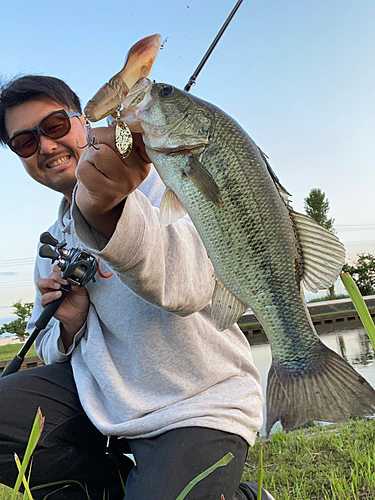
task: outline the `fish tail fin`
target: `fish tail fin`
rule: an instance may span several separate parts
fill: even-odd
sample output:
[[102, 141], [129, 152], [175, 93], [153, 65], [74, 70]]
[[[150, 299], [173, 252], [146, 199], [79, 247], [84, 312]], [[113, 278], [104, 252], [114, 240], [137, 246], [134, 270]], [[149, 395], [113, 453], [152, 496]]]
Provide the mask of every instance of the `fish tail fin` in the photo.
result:
[[267, 414], [266, 435], [270, 433], [272, 426], [279, 420], [285, 432], [291, 431], [311, 421], [342, 422], [351, 417], [363, 417], [375, 414], [375, 391], [367, 381], [342, 358], [333, 351], [321, 343], [317, 355], [311, 359], [302, 359], [287, 363], [278, 363], [273, 360], [268, 376], [267, 389]]

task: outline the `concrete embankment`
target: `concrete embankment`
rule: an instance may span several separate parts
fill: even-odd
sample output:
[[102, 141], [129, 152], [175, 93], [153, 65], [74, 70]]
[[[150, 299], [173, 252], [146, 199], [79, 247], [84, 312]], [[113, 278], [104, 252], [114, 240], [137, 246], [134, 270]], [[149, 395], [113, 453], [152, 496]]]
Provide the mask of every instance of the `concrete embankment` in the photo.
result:
[[[313, 323], [318, 334], [325, 333], [348, 328], [356, 328], [362, 325], [361, 321], [355, 309], [351, 299], [340, 299], [336, 300], [331, 300], [307, 304]], [[262, 328], [255, 315], [250, 312], [242, 316], [238, 322], [239, 326], [246, 336], [250, 343], [261, 343], [266, 341], [266, 336]], [[375, 318], [375, 296], [366, 296], [364, 299], [372, 317]]]

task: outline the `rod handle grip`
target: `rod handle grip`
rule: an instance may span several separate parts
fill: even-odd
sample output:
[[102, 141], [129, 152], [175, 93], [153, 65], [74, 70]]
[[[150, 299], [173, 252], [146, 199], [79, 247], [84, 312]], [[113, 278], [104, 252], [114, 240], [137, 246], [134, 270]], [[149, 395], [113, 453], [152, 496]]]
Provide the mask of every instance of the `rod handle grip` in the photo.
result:
[[62, 293], [61, 297], [52, 302], [47, 304], [43, 311], [35, 323], [35, 327], [40, 331], [44, 329], [59, 307], [70, 291], [71, 284], [61, 286], [60, 290]]
[[17, 372], [20, 368], [24, 359], [19, 357], [17, 354], [13, 359], [1, 374], [0, 378], [1, 377], [4, 377], [13, 373]]

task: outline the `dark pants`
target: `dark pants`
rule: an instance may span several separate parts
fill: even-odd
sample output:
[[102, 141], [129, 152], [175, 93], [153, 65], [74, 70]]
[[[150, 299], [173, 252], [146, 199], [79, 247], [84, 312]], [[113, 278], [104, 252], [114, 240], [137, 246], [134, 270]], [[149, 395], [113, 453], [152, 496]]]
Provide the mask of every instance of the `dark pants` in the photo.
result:
[[[32, 491], [35, 500], [41, 499], [47, 494], [54, 491], [51, 500], [69, 499], [74, 500], [87, 500], [87, 495], [82, 487], [72, 481], [78, 481], [88, 489], [91, 500], [102, 500], [105, 490], [111, 500], [121, 500], [124, 496], [121, 484], [120, 473], [126, 483], [126, 500], [175, 500], [189, 482], [229, 452], [235, 457], [227, 466], [219, 468], [195, 486], [187, 496], [185, 500], [220, 500], [222, 494], [226, 500], [245, 500], [253, 497], [243, 493], [243, 487], [238, 488], [248, 448], [246, 442], [239, 436], [208, 428], [188, 427], [171, 430], [154, 438], [130, 440], [111, 438], [108, 450], [107, 439], [90, 422], [80, 404], [72, 374], [70, 363], [66, 362], [22, 371], [0, 379], [0, 483], [14, 487], [17, 471], [13, 456], [15, 451], [22, 458], [37, 410], [39, 406], [46, 421], [41, 439], [34, 453], [31, 477], [31, 487], [65, 479], [68, 486], [62, 489], [60, 484]], [[123, 453], [133, 453], [137, 466]]]

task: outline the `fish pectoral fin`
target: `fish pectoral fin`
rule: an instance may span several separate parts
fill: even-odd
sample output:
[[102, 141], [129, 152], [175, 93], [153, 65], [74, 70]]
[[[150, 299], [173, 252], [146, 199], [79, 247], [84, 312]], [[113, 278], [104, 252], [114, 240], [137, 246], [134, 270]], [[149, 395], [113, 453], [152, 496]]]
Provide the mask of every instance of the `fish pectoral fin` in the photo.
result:
[[215, 327], [217, 330], [222, 331], [232, 326], [242, 316], [249, 306], [238, 299], [226, 286], [219, 278], [216, 278], [216, 283], [212, 299], [211, 317]]
[[184, 170], [184, 172], [187, 176], [194, 184], [197, 188], [206, 198], [219, 207], [221, 206], [221, 196], [219, 188], [216, 183], [212, 176], [204, 166], [204, 165], [197, 160], [198, 159], [191, 154], [188, 158], [188, 166]]
[[344, 246], [336, 236], [308, 216], [294, 212], [291, 212], [292, 217], [296, 228], [303, 257], [303, 267], [302, 280], [307, 289], [312, 292], [329, 288], [335, 282], [339, 275], [345, 262], [345, 250]]
[[161, 200], [160, 209], [160, 219], [163, 224], [166, 225], [172, 224], [181, 218], [187, 213], [181, 202], [175, 193], [170, 188], [166, 188], [164, 192]]

